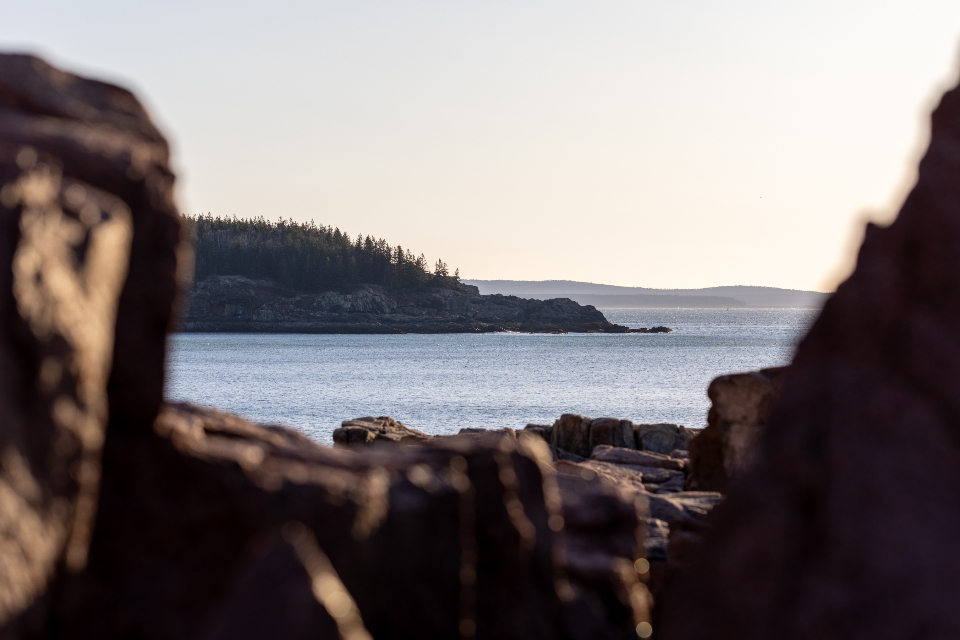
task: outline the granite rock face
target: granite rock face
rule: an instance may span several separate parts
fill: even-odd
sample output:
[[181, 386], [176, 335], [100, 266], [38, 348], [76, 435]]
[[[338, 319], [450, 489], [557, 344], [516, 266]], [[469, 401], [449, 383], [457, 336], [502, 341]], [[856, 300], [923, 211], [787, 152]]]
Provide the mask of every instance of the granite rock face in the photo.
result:
[[759, 444], [753, 465], [731, 482], [727, 500], [714, 511], [714, 527], [680, 579], [658, 605], [659, 638], [683, 640], [838, 639], [951, 638], [960, 636], [960, 546], [960, 268], [960, 89], [946, 93], [932, 116], [931, 140], [914, 187], [894, 223], [884, 228], [869, 224], [854, 273], [827, 302], [783, 377], [781, 392]]
[[477, 288], [469, 285], [460, 285], [460, 289], [428, 288], [421, 291], [388, 291], [376, 285], [362, 285], [349, 292], [302, 293], [283, 289], [275, 283], [236, 276], [216, 276], [196, 283], [183, 324], [185, 331], [220, 331], [282, 333], [467, 333], [509, 331], [536, 332], [575, 332], [630, 333], [629, 328], [608, 322], [601, 312], [591, 306], [582, 306], [568, 299], [530, 300], [513, 296], [491, 295], [481, 296]]
[[183, 256], [166, 143], [135, 98], [123, 89], [64, 73], [31, 56], [0, 54], [0, 407], [0, 560], [0, 627], [9, 635], [41, 633], [55, 594], [86, 564], [100, 481], [100, 457], [108, 421], [118, 430], [137, 419], [154, 419], [162, 397], [165, 337], [178, 284], [178, 255]]

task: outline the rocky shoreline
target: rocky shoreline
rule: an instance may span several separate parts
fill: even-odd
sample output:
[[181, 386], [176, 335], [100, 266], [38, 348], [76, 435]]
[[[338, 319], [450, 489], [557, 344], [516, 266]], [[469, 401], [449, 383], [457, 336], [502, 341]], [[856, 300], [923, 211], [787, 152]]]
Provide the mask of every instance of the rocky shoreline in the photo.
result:
[[[620, 640], [655, 637], [659, 640], [947, 638], [960, 637], [960, 554], [955, 540], [960, 529], [960, 270], [955, 251], [960, 241], [960, 89], [949, 91], [934, 114], [931, 145], [897, 221], [886, 227], [869, 226], [852, 276], [832, 296], [786, 368], [720, 376], [707, 389], [712, 404], [704, 430], [566, 414], [552, 424], [429, 437], [386, 417], [343, 422], [331, 448], [284, 427], [255, 424], [218, 410], [164, 402], [165, 353], [190, 255], [174, 198], [167, 143], [129, 91], [62, 72], [31, 56], [0, 54], [0, 296], [0, 529], [0, 634], [3, 638], [300, 639], [461, 638], [465, 640]], [[235, 298], [221, 296], [211, 318], [270, 323], [270, 305], [230, 310]], [[596, 309], [561, 314], [566, 301], [548, 301], [539, 326], [582, 316], [605, 328]], [[500, 298], [506, 308], [527, 309], [520, 299]], [[276, 292], [275, 304], [290, 305], [299, 298]]]
[[[217, 410], [163, 402], [168, 334], [182, 323], [177, 297], [188, 280], [190, 248], [174, 198], [167, 143], [129, 91], [62, 72], [33, 57], [0, 54], [0, 273], [0, 383], [0, 490], [2, 494], [0, 556], [0, 636], [12, 638], [206, 638], [213, 639], [414, 638], [612, 640], [651, 635], [651, 599], [634, 562], [642, 558], [644, 502], [605, 482], [594, 472], [561, 473], [540, 428], [519, 436], [463, 435], [380, 451], [372, 447], [326, 447], [284, 427], [255, 424]], [[383, 296], [382, 303], [397, 305], [389, 314], [340, 305], [319, 311], [320, 296], [302, 297], [233, 279], [236, 292], [209, 300], [217, 306], [206, 319], [240, 323], [321, 322], [327, 312], [367, 326], [392, 314], [437, 328], [463, 310], [463, 325], [478, 330], [582, 330], [625, 332], [594, 309], [563, 300], [543, 302], [461, 293], [418, 292], [412, 299]], [[347, 292], [357, 304], [377, 296], [367, 290]], [[603, 421], [591, 421], [591, 438], [600, 437]], [[567, 453], [563, 464], [586, 465]], [[653, 486], [658, 471], [640, 477]], [[670, 487], [673, 468], [659, 482]]]
[[389, 291], [376, 285], [362, 285], [345, 292], [303, 293], [283, 288], [272, 282], [237, 276], [214, 276], [196, 283], [180, 328], [187, 332], [315, 333], [324, 334], [481, 333], [511, 331], [545, 333], [670, 333], [669, 327], [659, 327], [634, 329], [611, 323], [594, 307], [581, 305], [564, 298], [543, 301], [498, 295], [480, 295], [477, 287], [461, 284], [459, 288], [426, 288], [422, 290]]
[[[565, 413], [551, 425], [528, 424], [522, 429], [461, 429], [458, 435], [432, 436], [413, 429], [389, 417], [365, 417], [345, 421], [333, 434], [334, 447], [390, 449], [395, 446], [435, 446], [446, 442], [467, 441], [496, 446], [505, 437], [510, 443], [532, 438], [547, 445], [556, 475], [615, 487], [622, 500], [636, 505], [638, 519], [642, 524], [642, 556], [647, 563], [637, 569], [655, 595], [672, 566], [685, 558], [690, 548], [698, 545], [702, 532], [708, 528], [707, 514], [724, 499], [716, 486], [703, 486], [700, 477], [715, 477], [724, 464], [722, 449], [714, 456], [701, 454], [692, 465], [689, 450], [703, 451], [702, 440], [716, 441], [715, 432], [728, 433], [715, 419], [707, 429], [693, 429], [669, 423], [639, 424], [616, 418], [592, 418]], [[714, 412], [756, 413], [755, 400], [765, 404], [771, 398], [763, 395], [724, 401]], [[730, 448], [745, 457], [754, 440], [730, 442]], [[737, 383], [756, 374], [739, 374], [721, 379], [735, 379]]]
[[[705, 429], [694, 429], [669, 423], [635, 424], [625, 419], [564, 414], [551, 425], [528, 424], [522, 429], [461, 429], [458, 435], [427, 435], [389, 417], [364, 417], [345, 421], [333, 434], [334, 448], [377, 450], [394, 452], [461, 443], [475, 446], [512, 447], [521, 442], [546, 444], [553, 474], [561, 482], [569, 481], [596, 483], [615, 490], [617, 496], [636, 513], [638, 547], [634, 568], [655, 603], [666, 608], [672, 600], [683, 596], [670, 588], [699, 551], [713, 526], [712, 510], [723, 502], [730, 483], [751, 468], [761, 434], [765, 429], [779, 394], [785, 367], [721, 376], [712, 382], [707, 392], [712, 402]], [[654, 609], [654, 627], [664, 621]], [[567, 504], [576, 497], [566, 495]]]

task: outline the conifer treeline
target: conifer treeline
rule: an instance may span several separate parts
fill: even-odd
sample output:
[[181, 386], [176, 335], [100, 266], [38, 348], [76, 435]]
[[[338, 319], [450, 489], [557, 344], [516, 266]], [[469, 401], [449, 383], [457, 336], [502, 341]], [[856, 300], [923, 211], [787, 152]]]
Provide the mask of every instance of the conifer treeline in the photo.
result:
[[450, 275], [446, 264], [439, 259], [431, 271], [422, 253], [418, 258], [400, 246], [391, 247], [385, 240], [358, 236], [354, 239], [332, 227], [280, 219], [276, 224], [261, 217], [248, 219], [214, 217], [208, 214], [195, 217], [185, 216], [185, 221], [192, 226], [195, 237], [196, 261], [196, 280], [215, 275], [239, 275], [257, 279], [269, 279], [299, 291], [316, 292], [336, 289], [355, 284], [376, 284], [392, 290], [404, 288], [421, 288], [425, 286], [458, 287], [460, 273]]

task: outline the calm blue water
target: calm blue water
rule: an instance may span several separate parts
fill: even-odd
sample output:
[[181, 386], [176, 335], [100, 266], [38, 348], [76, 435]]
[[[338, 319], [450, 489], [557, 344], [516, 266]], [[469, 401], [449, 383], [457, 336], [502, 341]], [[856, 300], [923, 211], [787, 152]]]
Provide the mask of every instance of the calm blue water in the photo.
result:
[[332, 431], [346, 418], [389, 415], [411, 427], [433, 434], [456, 433], [461, 427], [521, 428], [529, 422], [551, 423], [563, 413], [625, 418], [638, 422], [671, 422], [693, 427], [704, 426], [708, 406], [706, 386], [717, 375], [785, 364], [790, 360], [793, 349], [817, 313], [813, 310], [780, 309], [603, 309], [609, 321], [633, 327], [665, 325], [675, 330], [670, 335], [604, 334], [298, 335], [256, 334], [178, 334], [171, 339], [166, 397], [225, 409], [255, 421], [293, 426], [322, 442], [330, 442]]

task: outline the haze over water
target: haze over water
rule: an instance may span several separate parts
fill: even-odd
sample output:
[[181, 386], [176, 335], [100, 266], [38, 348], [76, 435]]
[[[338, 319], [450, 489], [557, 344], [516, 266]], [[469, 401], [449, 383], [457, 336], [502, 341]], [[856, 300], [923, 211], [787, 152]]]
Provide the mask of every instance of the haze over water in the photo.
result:
[[665, 325], [675, 329], [672, 334], [565, 334], [327, 335], [279, 334], [178, 334], [171, 338], [166, 397], [229, 410], [256, 422], [289, 425], [326, 444], [342, 420], [364, 416], [388, 415], [429, 434], [452, 434], [464, 427], [521, 428], [528, 422], [550, 424], [563, 413], [625, 418], [638, 422], [670, 422], [692, 427], [704, 427], [708, 406], [706, 386], [717, 375], [787, 364], [797, 342], [816, 315], [815, 309], [604, 309], [609, 321], [633, 327]]

